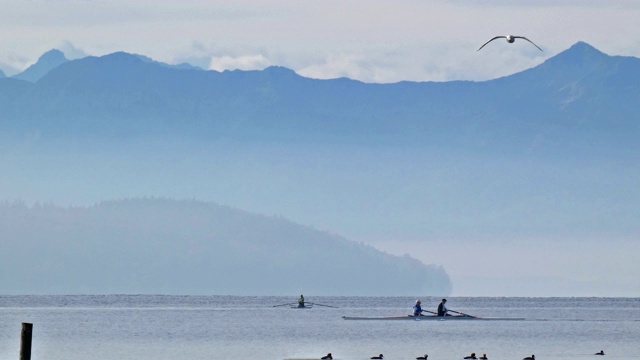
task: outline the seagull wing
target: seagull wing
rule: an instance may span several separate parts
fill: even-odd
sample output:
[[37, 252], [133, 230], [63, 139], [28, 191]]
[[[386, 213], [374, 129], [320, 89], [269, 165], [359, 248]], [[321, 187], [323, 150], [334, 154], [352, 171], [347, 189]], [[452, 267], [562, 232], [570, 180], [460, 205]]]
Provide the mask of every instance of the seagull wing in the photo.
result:
[[535, 46], [541, 51], [543, 51], [542, 49], [530, 40], [523, 36], [514, 36], [514, 38], [518, 38], [523, 39], [529, 42]]
[[496, 36], [494, 37], [483, 44], [477, 51], [479, 51], [481, 49], [490, 42], [497, 39], [502, 38], [506, 38], [506, 36]]

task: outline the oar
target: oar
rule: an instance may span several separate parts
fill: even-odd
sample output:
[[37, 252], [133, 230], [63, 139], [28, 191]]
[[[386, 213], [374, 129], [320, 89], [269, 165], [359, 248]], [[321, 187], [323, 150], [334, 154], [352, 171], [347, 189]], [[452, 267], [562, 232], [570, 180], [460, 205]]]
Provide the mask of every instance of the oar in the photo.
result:
[[437, 315], [437, 313], [432, 311], [426, 310], [423, 309], [422, 312], [427, 312], [432, 314]]
[[273, 307], [288, 306], [292, 305], [294, 303], [285, 303], [287, 304], [274, 305]]
[[327, 307], [334, 308], [338, 308], [334, 306], [320, 304], [316, 303], [310, 303], [308, 304], [314, 305]]
[[453, 310], [447, 309], [447, 311], [459, 314], [465, 316], [473, 318], [476, 318], [476, 316], [472, 316], [464, 313]]

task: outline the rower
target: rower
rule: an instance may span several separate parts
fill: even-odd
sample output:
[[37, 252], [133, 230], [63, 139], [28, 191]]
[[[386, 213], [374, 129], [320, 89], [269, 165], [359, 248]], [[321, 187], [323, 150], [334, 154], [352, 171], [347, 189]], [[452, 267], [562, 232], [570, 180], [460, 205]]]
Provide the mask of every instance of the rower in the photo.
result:
[[600, 351], [600, 352], [593, 354], [596, 355], [605, 355], [603, 350]]
[[535, 360], [535, 355], [530, 355], [532, 356], [523, 358], [523, 360]]
[[421, 302], [420, 300], [416, 300], [415, 306], [413, 308], [413, 315], [414, 317], [418, 317], [421, 316], [423, 311], [424, 311], [421, 307]]
[[428, 359], [428, 355], [426, 354], [422, 355], [424, 356], [416, 357], [416, 360], [426, 360]]
[[469, 356], [464, 357], [464, 359], [471, 360], [477, 360], [477, 358], [475, 352], [474, 352]]
[[446, 299], [442, 299], [441, 303], [438, 305], [437, 312], [437, 316], [446, 316], [448, 315], [447, 312], [448, 311], [445, 305], [447, 301]]
[[488, 360], [487, 356], [485, 355], [487, 354], [482, 354], [484, 355], [478, 358], [481, 360]]
[[303, 308], [305, 307], [305, 302], [304, 297], [301, 293], [299, 300], [298, 298], [298, 307]]
[[371, 359], [383, 359], [383, 354], [378, 354], [380, 355], [371, 357]]
[[322, 357], [321, 359], [324, 360], [329, 360], [333, 359], [332, 356], [331, 352], [330, 354], [329, 352], [327, 355]]

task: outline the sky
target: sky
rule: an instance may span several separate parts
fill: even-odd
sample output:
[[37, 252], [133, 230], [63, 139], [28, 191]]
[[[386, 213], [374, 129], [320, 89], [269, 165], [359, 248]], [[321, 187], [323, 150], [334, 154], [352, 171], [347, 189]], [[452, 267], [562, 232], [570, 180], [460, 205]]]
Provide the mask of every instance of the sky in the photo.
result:
[[[508, 75], [535, 66], [579, 41], [584, 41], [609, 54], [640, 57], [640, 33], [636, 32], [640, 15], [640, 2], [633, 0], [536, 0], [524, 1], [490, 0], [481, 1], [463, 0], [444, 1], [402, 0], [398, 1], [238, 0], [127, 1], [121, 0], [44, 0], [14, 1], [0, 0], [0, 68], [9, 76], [24, 70], [46, 51], [57, 47], [71, 59], [91, 55], [98, 56], [120, 51], [141, 54], [162, 62], [173, 63], [187, 62], [208, 69], [259, 69], [275, 65], [287, 67], [306, 77], [323, 78], [347, 77], [367, 82], [486, 80]], [[522, 40], [509, 45], [502, 40], [491, 43], [481, 51], [476, 50], [493, 35], [525, 35], [542, 48], [542, 52]]]
[[[119, 51], [141, 54], [171, 64], [187, 62], [209, 70], [262, 69], [268, 66], [285, 66], [303, 76], [322, 79], [346, 77], [372, 83], [415, 81], [487, 80], [509, 75], [536, 66], [581, 40], [608, 54], [640, 57], [640, 0], [477, 0], [318, 1], [314, 0], [184, 0], [178, 1], [156, 0], [26, 0], [14, 1], [0, 0], [0, 69], [9, 76], [24, 70], [50, 49], [61, 49], [70, 60], [90, 55], [99, 56]], [[535, 288], [525, 292], [517, 285], [535, 269], [541, 283], [552, 284], [545, 292], [561, 295], [589, 294], [592, 288], [599, 287], [601, 295], [636, 295], [640, 293], [637, 281], [627, 286], [617, 275], [621, 273], [637, 274], [640, 269], [633, 258], [640, 248], [630, 240], [628, 246], [612, 249], [595, 240], [575, 244], [583, 254], [568, 276], [580, 275], [581, 287], [567, 289], [565, 275], [534, 261], [538, 256], [557, 263], [566, 261], [561, 252], [549, 254], [555, 243], [548, 239], [547, 248], [537, 239], [531, 239], [525, 247], [531, 256], [525, 259], [509, 255], [522, 251], [522, 243], [477, 244], [462, 241], [441, 245], [448, 250], [436, 255], [436, 263], [444, 264], [454, 281], [454, 295], [529, 295], [538, 293]], [[427, 250], [415, 252], [421, 246], [413, 239], [396, 239], [373, 244], [379, 249], [400, 255], [409, 253], [428, 263], [434, 262], [434, 254]], [[523, 40], [508, 44], [502, 40], [492, 42], [480, 51], [479, 47], [494, 35], [524, 35], [541, 47], [543, 52]], [[481, 278], [488, 273], [505, 275], [490, 293], [484, 284], [496, 281]], [[485, 259], [504, 259], [499, 265]], [[609, 265], [617, 260], [621, 265], [617, 269]], [[616, 290], [606, 291], [607, 282]], [[354, 234], [344, 234], [360, 242]]]

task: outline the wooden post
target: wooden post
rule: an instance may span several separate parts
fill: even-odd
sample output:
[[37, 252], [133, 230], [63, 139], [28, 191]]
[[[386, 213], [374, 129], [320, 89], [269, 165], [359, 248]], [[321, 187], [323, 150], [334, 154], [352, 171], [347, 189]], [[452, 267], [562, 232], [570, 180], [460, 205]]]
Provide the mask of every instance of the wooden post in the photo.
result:
[[29, 323], [22, 323], [21, 339], [20, 356], [20, 360], [31, 360], [32, 334], [33, 324]]

